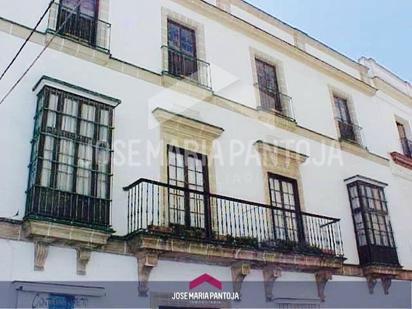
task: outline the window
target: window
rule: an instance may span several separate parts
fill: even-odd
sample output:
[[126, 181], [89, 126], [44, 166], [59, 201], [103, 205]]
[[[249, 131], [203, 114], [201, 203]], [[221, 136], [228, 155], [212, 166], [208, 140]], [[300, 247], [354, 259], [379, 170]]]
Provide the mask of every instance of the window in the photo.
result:
[[412, 157], [412, 143], [407, 137], [407, 135], [405, 125], [399, 122], [396, 122], [397, 127], [399, 135], [402, 148], [403, 152], [403, 154], [407, 156]]
[[300, 208], [298, 195], [297, 184], [296, 180], [284, 177], [279, 175], [269, 174], [269, 185], [271, 205], [277, 208], [272, 212], [274, 229], [276, 239], [289, 240], [297, 243], [302, 235], [301, 226]]
[[334, 95], [334, 101], [338, 125], [339, 126], [340, 136], [343, 139], [355, 142], [359, 142], [356, 133], [356, 128], [353, 124], [349, 110], [348, 103], [346, 99]]
[[76, 95], [46, 86], [39, 94], [36, 117], [31, 160], [28, 199], [26, 210], [28, 215], [37, 215], [97, 225], [109, 225], [110, 187], [111, 159], [111, 144], [113, 107]]
[[91, 45], [95, 45], [96, 41], [98, 0], [61, 0], [60, 2], [58, 18], [57, 29], [61, 28], [60, 33], [66, 35], [71, 36], [84, 41]]
[[196, 53], [196, 38], [195, 31], [168, 19], [168, 72], [173, 75], [189, 77], [194, 80], [198, 80], [197, 56]]
[[169, 194], [170, 221], [172, 224], [183, 225], [189, 227], [206, 228], [208, 212], [208, 205], [204, 194], [200, 194], [187, 191], [188, 190], [193, 190], [201, 192], [208, 192], [207, 158], [208, 157], [175, 147], [168, 145], [168, 182], [170, 185], [184, 188], [186, 190], [170, 189]]
[[276, 70], [274, 66], [257, 59], [255, 59], [256, 64], [257, 78], [260, 96], [260, 102], [261, 106], [264, 110], [282, 112], [281, 93], [280, 95], [278, 84]]
[[385, 196], [384, 189], [385, 184], [358, 177], [356, 177], [348, 183], [348, 189], [358, 247], [361, 264], [381, 263], [386, 264], [399, 264], [396, 251], [391, 225], [388, 214], [387, 203]]

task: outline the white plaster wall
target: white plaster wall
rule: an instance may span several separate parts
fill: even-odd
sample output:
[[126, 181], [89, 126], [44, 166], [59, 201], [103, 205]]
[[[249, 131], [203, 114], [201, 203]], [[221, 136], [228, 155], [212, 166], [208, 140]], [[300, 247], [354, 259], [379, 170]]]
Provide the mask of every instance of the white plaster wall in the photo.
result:
[[[228, 157], [231, 140], [238, 139], [249, 145], [257, 140], [282, 141], [293, 139], [306, 140], [279, 129], [185, 96], [49, 49], [5, 103], [0, 106], [0, 123], [4, 129], [0, 130], [1, 151], [0, 170], [0, 217], [11, 217], [19, 210], [19, 218], [23, 217], [28, 170], [34, 111], [36, 100], [31, 90], [42, 75], [48, 75], [85, 88], [121, 99], [122, 103], [116, 110], [114, 140], [116, 147], [115, 156], [129, 157], [140, 164], [120, 164], [114, 166], [113, 187], [112, 221], [114, 229], [121, 235], [126, 233], [126, 195], [121, 188], [142, 177], [159, 179], [160, 163], [158, 158], [145, 165], [145, 142], [150, 141], [156, 144], [159, 140], [159, 130], [150, 112], [157, 106], [178, 110], [189, 108], [199, 120], [223, 127], [225, 131], [220, 139], [224, 155]], [[364, 129], [369, 149], [383, 156], [394, 150], [399, 150], [398, 138], [394, 124], [394, 114], [410, 119], [412, 110], [380, 94], [373, 98], [366, 96], [334, 79], [275, 50], [269, 48], [217, 23], [170, 2], [154, 1], [146, 7], [156, 18], [137, 7], [121, 15], [120, 5], [112, 2], [113, 45], [113, 56], [122, 57], [131, 62], [159, 72], [160, 68], [160, 3], [191, 17], [205, 25], [207, 60], [221, 70], [225, 71], [238, 82], [217, 92], [250, 107], [256, 106], [253, 89], [249, 53], [250, 45], [283, 61], [289, 96], [293, 97], [297, 121], [301, 125], [333, 137], [337, 136], [332, 111], [328, 86], [336, 87], [352, 96], [359, 123]], [[389, 183], [387, 193], [392, 221], [401, 261], [405, 265], [409, 265], [412, 258], [412, 250], [409, 239], [410, 227], [405, 219], [412, 215], [409, 205], [410, 180], [394, 180], [390, 169], [350, 154], [342, 153], [342, 161], [333, 161], [330, 166], [318, 166], [312, 162], [301, 167], [306, 211], [342, 218], [342, 230], [344, 238], [345, 254], [349, 263], [357, 263], [357, 253], [348, 199], [343, 179], [359, 174]], [[243, 157], [237, 157], [233, 164], [216, 164], [217, 193], [261, 202], [265, 200], [261, 167], [255, 164], [246, 164]], [[4, 94], [38, 52], [40, 47], [30, 43], [14, 67], [0, 85], [0, 93]], [[1, 32], [0, 45], [4, 47], [0, 61], [0, 68], [5, 66], [23, 41]], [[310, 147], [310, 159], [322, 159], [323, 145], [308, 140]], [[132, 143], [131, 149], [121, 146], [121, 142]], [[62, 254], [72, 257], [74, 253], [62, 250]], [[128, 18], [135, 13], [136, 19]]]

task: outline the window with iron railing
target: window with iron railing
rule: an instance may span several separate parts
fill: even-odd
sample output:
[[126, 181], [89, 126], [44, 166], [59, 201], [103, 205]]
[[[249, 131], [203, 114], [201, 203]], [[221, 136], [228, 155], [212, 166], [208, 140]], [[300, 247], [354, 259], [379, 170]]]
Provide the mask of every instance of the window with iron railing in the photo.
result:
[[196, 37], [195, 30], [189, 28], [171, 20], [168, 20], [168, 46], [162, 46], [163, 62], [163, 73], [167, 73], [171, 75], [183, 78], [193, 82], [203, 87], [210, 89], [212, 89], [210, 71], [210, 64], [202, 60], [197, 58]]
[[109, 226], [110, 204], [111, 151], [113, 107], [70, 93], [47, 86], [39, 93], [37, 108], [30, 166], [30, 172], [27, 195], [26, 216], [33, 217], [40, 217], [102, 227]]
[[374, 181], [370, 181], [363, 177], [357, 176], [347, 180], [347, 184], [357, 241], [360, 264], [388, 264], [399, 265], [392, 229], [388, 213], [387, 202], [385, 197], [384, 186], [387, 185]]
[[263, 110], [275, 113], [286, 117], [292, 120], [294, 117], [292, 109], [292, 99], [288, 96], [280, 92], [279, 88], [278, 83], [277, 75], [275, 66], [269, 64], [258, 59], [255, 59], [257, 76], [257, 80], [256, 87], [258, 88], [260, 101], [260, 108]]
[[49, 18], [48, 31], [55, 32], [70, 39], [89, 46], [97, 48], [103, 51], [108, 52], [110, 48], [110, 35], [111, 25], [108, 23], [98, 18], [98, 0], [61, 0], [60, 3], [53, 3], [50, 9], [50, 14]]
[[361, 134], [362, 129], [361, 127], [353, 123], [352, 116], [349, 110], [348, 101], [343, 98], [338, 96], [334, 96], [334, 101], [336, 113], [337, 113], [336, 118], [339, 130], [340, 138], [347, 141], [361, 145], [363, 145], [362, 132]]

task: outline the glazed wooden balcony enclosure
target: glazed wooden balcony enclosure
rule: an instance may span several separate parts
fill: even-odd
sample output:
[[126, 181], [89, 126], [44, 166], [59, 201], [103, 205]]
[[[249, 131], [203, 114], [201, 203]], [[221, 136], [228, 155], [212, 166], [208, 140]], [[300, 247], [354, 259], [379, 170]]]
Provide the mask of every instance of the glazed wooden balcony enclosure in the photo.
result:
[[298, 211], [293, 211], [244, 200], [179, 187], [145, 179], [141, 179], [124, 188], [128, 195], [128, 235], [146, 234], [171, 237], [207, 243], [219, 244], [227, 246], [251, 248], [257, 250], [266, 250], [313, 255], [324, 255], [338, 257], [343, 257], [343, 245], [341, 236], [339, 219]]

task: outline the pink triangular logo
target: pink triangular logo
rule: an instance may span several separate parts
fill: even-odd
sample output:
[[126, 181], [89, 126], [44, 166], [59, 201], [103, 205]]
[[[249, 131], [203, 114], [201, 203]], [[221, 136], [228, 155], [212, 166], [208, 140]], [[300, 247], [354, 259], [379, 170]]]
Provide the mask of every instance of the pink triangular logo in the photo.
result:
[[211, 276], [205, 273], [205, 274], [202, 275], [193, 280], [189, 283], [189, 289], [193, 289], [204, 283], [207, 283], [212, 286], [218, 289], [222, 290], [222, 283], [218, 280]]

